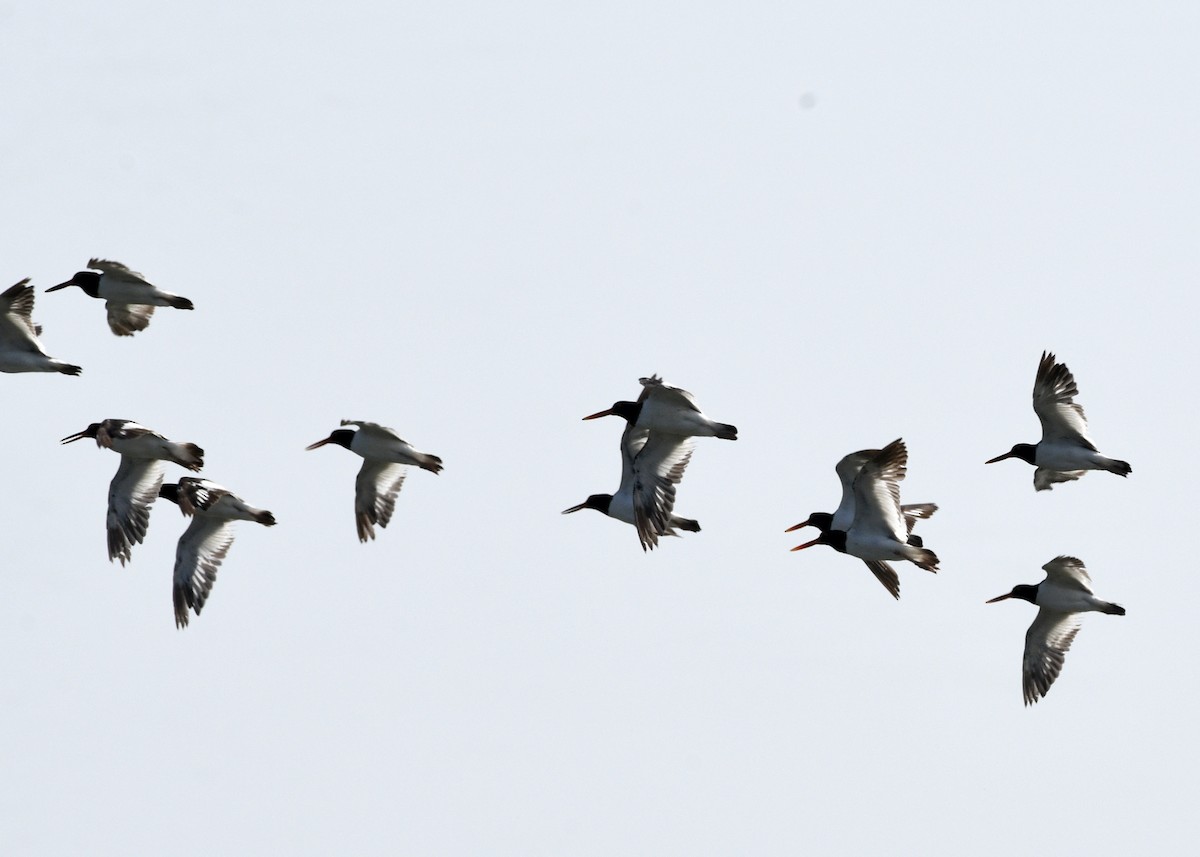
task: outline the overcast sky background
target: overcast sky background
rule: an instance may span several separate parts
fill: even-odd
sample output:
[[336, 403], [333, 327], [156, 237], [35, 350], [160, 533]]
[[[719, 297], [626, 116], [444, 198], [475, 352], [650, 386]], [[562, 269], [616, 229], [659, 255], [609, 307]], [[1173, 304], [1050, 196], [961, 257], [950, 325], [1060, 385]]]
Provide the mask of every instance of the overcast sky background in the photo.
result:
[[[0, 3], [0, 287], [32, 276], [47, 351], [84, 367], [83, 376], [3, 375], [0, 609], [0, 850], [8, 854], [889, 854], [1192, 853], [1198, 732], [1193, 500], [1184, 492], [1195, 422], [1200, 10], [1193, 4], [733, 3], [182, 4]], [[277, 515], [277, 528], [243, 524], [202, 616], [175, 629], [170, 595], [175, 543], [187, 522], [163, 501], [126, 569], [106, 561], [104, 506], [117, 455], [61, 438], [105, 417], [129, 418], [206, 449], [206, 475]], [[618, 486], [621, 421], [578, 418], [638, 393], [638, 377], [654, 372], [694, 393], [709, 416], [739, 426], [738, 442], [700, 439], [675, 507], [704, 528], [643, 555], [633, 528], [589, 511], [563, 517], [560, 510]], [[911, 450], [904, 500], [942, 506], [919, 530], [943, 562], [936, 577], [905, 563], [895, 603], [858, 561], [825, 549], [788, 553], [809, 535], [783, 529], [838, 502], [837, 459], [902, 435]], [[1028, 465], [982, 462], [1040, 434], [1029, 396], [1041, 350], [1052, 349], [1073, 369], [1100, 450], [1134, 465], [1128, 481], [1102, 472], [1036, 495]], [[1023, 708], [1019, 665], [1032, 605], [983, 600], [1044, 577], [1039, 566], [1061, 552], [1084, 559], [1100, 596], [1127, 606], [1126, 618], [1089, 614], [1049, 698]], [[441, 476], [413, 471], [379, 540], [359, 545], [351, 507], [359, 458], [337, 447], [303, 452], [345, 418], [379, 421], [446, 462]], [[194, 313], [160, 308], [148, 330], [124, 340], [109, 334], [102, 304], [74, 289], [45, 295], [94, 256], [118, 259], [196, 304]]]

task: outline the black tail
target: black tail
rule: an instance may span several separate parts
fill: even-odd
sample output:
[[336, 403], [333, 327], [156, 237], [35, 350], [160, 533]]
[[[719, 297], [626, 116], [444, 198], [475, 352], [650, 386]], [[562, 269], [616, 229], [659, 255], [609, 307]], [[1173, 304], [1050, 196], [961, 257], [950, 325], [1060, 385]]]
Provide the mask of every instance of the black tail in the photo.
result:
[[909, 559], [920, 568], [935, 573], [937, 572], [939, 561], [936, 555], [933, 551], [919, 547], [913, 546], [906, 553]]
[[1126, 478], [1132, 471], [1131, 465], [1127, 462], [1119, 460], [1109, 459], [1105, 468], [1107, 471]]

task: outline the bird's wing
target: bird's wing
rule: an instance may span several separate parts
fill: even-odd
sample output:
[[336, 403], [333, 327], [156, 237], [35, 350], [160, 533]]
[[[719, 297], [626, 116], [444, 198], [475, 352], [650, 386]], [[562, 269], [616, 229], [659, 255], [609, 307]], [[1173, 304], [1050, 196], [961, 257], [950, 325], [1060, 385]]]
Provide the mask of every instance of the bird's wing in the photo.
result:
[[1047, 581], [1061, 588], [1079, 590], [1093, 595], [1090, 577], [1083, 562], [1077, 558], [1071, 556], [1061, 555], [1046, 563], [1042, 568], [1047, 572]]
[[156, 437], [166, 441], [164, 436], [131, 420], [113, 419], [106, 419], [101, 424], [96, 436], [97, 444], [102, 447], [113, 449], [113, 441], [128, 441], [147, 436]]
[[657, 374], [647, 378], [638, 379], [644, 389], [638, 401], [641, 402], [652, 397], [663, 405], [693, 411], [699, 413], [700, 409], [691, 393], [680, 388], [664, 384]]
[[854, 482], [855, 508], [853, 527], [887, 531], [899, 542], [905, 542], [909, 533], [900, 505], [899, 482], [906, 477], [907, 451], [903, 439], [898, 439], [887, 446], [865, 464]]
[[648, 430], [635, 428], [634, 424], [630, 421], [623, 432], [620, 444], [620, 449], [622, 460], [622, 473], [619, 491], [627, 488], [631, 489], [634, 476], [634, 461], [646, 444], [650, 434]]
[[1074, 377], [1065, 364], [1057, 362], [1054, 353], [1044, 352], [1038, 368], [1033, 391], [1033, 407], [1042, 425], [1042, 441], [1071, 440], [1081, 443], [1094, 452], [1096, 448], [1088, 435], [1086, 418], [1082, 407], [1073, 401], [1073, 397], [1079, 393]]
[[880, 452], [880, 450], [860, 450], [844, 456], [835, 467], [842, 489], [841, 499], [837, 508], [833, 514], [833, 525], [835, 529], [848, 530], [854, 518], [855, 507], [854, 494], [854, 481], [864, 464]]
[[1055, 470], [1044, 467], [1036, 467], [1033, 478], [1035, 490], [1052, 490], [1053, 484], [1078, 480], [1087, 474], [1087, 470], [1063, 471]]
[[371, 421], [353, 420], [340, 420], [340, 426], [356, 426], [364, 436], [383, 443], [397, 441], [402, 444], [409, 445], [398, 434], [394, 429]]
[[153, 305], [139, 304], [129, 304], [110, 301], [106, 301], [107, 318], [110, 328], [114, 334], [121, 336], [130, 336], [148, 326], [155, 309]]
[[927, 503], [921, 504], [907, 504], [900, 507], [905, 519], [908, 532], [910, 533], [918, 520], [930, 518], [938, 510], [937, 504]]
[[107, 276], [130, 283], [150, 285], [141, 273], [132, 270], [123, 264], [115, 261], [93, 258], [88, 261], [88, 268], [101, 271]]
[[232, 522], [215, 518], [194, 517], [178, 542], [173, 580], [173, 597], [176, 625], [181, 628], [188, 625], [188, 608], [199, 615], [215, 582], [218, 570], [234, 540]]
[[374, 525], [386, 527], [392, 516], [396, 499], [407, 473], [407, 467], [374, 459], [364, 459], [356, 480], [355, 514], [359, 540], [364, 542], [375, 538]]
[[1023, 690], [1025, 705], [1033, 704], [1046, 695], [1061, 671], [1066, 653], [1069, 649], [1080, 627], [1078, 614], [1056, 612], [1042, 607], [1027, 632], [1023, 660]]
[[900, 597], [899, 591], [900, 587], [898, 576], [890, 564], [884, 561], [871, 561], [863, 560], [866, 565], [884, 587], [898, 601]]
[[182, 477], [179, 481], [179, 503], [181, 510], [185, 515], [194, 516], [208, 511], [224, 496], [230, 494], [228, 490], [214, 482], [203, 478], [193, 477]]
[[643, 447], [633, 460], [633, 483], [632, 494], [635, 526], [644, 550], [653, 548], [657, 543], [658, 536], [668, 534], [675, 500], [675, 485], [681, 481], [694, 447], [693, 438], [652, 432]]
[[0, 343], [4, 343], [12, 350], [42, 352], [37, 340], [40, 330], [32, 321], [31, 316], [34, 304], [34, 288], [30, 283], [30, 279], [26, 278], [0, 293]]
[[108, 550], [110, 561], [117, 558], [123, 566], [130, 559], [133, 545], [142, 542], [147, 531], [151, 506], [157, 497], [163, 478], [163, 466], [161, 461], [150, 459], [133, 459], [122, 455], [120, 466], [110, 484], [108, 501], [107, 524]]

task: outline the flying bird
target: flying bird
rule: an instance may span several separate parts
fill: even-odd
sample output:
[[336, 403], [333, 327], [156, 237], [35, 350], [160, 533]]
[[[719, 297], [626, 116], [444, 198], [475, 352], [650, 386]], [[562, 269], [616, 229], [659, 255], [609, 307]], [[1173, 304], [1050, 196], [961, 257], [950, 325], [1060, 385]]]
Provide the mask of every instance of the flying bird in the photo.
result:
[[173, 603], [177, 629], [189, 624], [189, 609], [199, 616], [215, 582], [217, 572], [234, 540], [233, 520], [249, 520], [269, 527], [275, 525], [276, 519], [271, 512], [249, 506], [239, 497], [220, 485], [203, 478], [183, 477], [177, 483], [160, 485], [159, 495], [179, 505], [181, 512], [193, 519], [178, 541], [173, 578]]
[[398, 436], [394, 430], [372, 422], [342, 419], [340, 426], [356, 426], [357, 430], [342, 428], [336, 429], [326, 438], [310, 445], [305, 449], [312, 450], [330, 443], [340, 445], [364, 458], [356, 480], [355, 516], [360, 543], [375, 538], [374, 524], [386, 527], [392, 516], [396, 499], [407, 473], [406, 465], [414, 465], [436, 474], [443, 470], [442, 460], [436, 456], [418, 451]]
[[1096, 598], [1092, 591], [1090, 577], [1082, 561], [1074, 557], [1064, 555], [1051, 560], [1042, 567], [1047, 573], [1046, 579], [1035, 585], [1017, 585], [1009, 593], [990, 599], [985, 603], [992, 603], [1011, 598], [1026, 600], [1038, 606], [1039, 612], [1026, 633], [1022, 672], [1022, 685], [1025, 705], [1033, 704], [1046, 695], [1061, 671], [1065, 657], [1081, 625], [1079, 614], [1086, 612], [1099, 612], [1112, 615], [1126, 615], [1122, 606]]
[[[847, 532], [854, 521], [855, 505], [854, 482], [864, 465], [882, 451], [875, 449], [866, 449], [848, 454], [839, 461], [835, 469], [842, 486], [842, 498], [835, 512], [814, 512], [804, 521], [789, 528], [784, 532], [791, 532], [807, 526], [814, 526], [823, 533], [832, 530]], [[922, 539], [911, 532], [917, 520], [930, 517], [939, 509], [935, 503], [900, 505], [907, 532], [907, 543], [918, 548], [924, 547]], [[864, 560], [867, 566], [891, 595], [899, 600], [899, 580], [894, 570], [884, 561]]]
[[582, 503], [564, 510], [562, 515], [593, 508], [610, 517], [635, 526], [643, 551], [657, 547], [659, 536], [675, 536], [677, 529], [698, 533], [700, 527], [697, 521], [679, 517], [673, 514], [677, 486], [690, 460], [694, 444], [690, 438], [675, 434], [667, 434], [638, 428], [630, 421], [623, 433], [620, 445], [622, 464], [621, 482], [616, 494], [592, 494]]
[[818, 538], [791, 549], [800, 550], [822, 544], [864, 560], [870, 569], [893, 596], [898, 598], [899, 587], [898, 578], [887, 562], [893, 560], [907, 560], [928, 571], [937, 572], [938, 559], [935, 553], [910, 540], [909, 526], [900, 503], [899, 482], [905, 478], [907, 467], [907, 449], [902, 439], [897, 439], [864, 463], [853, 482], [854, 500], [854, 518], [848, 530], [826, 529]]
[[1018, 443], [1007, 453], [988, 460], [988, 464], [1011, 458], [1017, 458], [1036, 466], [1034, 477], [1035, 490], [1050, 490], [1055, 483], [1077, 480], [1089, 470], [1104, 470], [1127, 478], [1132, 469], [1127, 462], [1106, 457], [1100, 454], [1088, 433], [1087, 421], [1082, 406], [1073, 402], [1078, 390], [1074, 377], [1065, 364], [1057, 362], [1054, 353], [1042, 352], [1033, 390], [1033, 407], [1042, 425], [1042, 440], [1036, 444]]
[[0, 372], [14, 373], [27, 372], [56, 372], [69, 375], [80, 375], [81, 367], [48, 357], [40, 342], [41, 326], [33, 323], [31, 317], [34, 304], [34, 288], [27, 277], [0, 293]]
[[105, 419], [61, 440], [62, 445], [86, 438], [95, 438], [98, 447], [108, 448], [120, 454], [121, 461], [116, 474], [110, 483], [106, 524], [109, 560], [118, 559], [123, 567], [131, 558], [133, 545], [142, 542], [147, 531], [151, 506], [158, 495], [163, 477], [162, 461], [170, 461], [193, 471], [199, 471], [203, 465], [203, 449], [192, 443], [174, 443], [160, 434], [129, 420]]
[[114, 334], [128, 337], [147, 327], [156, 306], [165, 306], [186, 310], [195, 309], [192, 300], [163, 291], [146, 281], [143, 275], [118, 262], [93, 258], [88, 263], [89, 270], [76, 272], [69, 280], [46, 290], [51, 292], [74, 285], [90, 296], [105, 300], [109, 326]]
[[612, 415], [620, 416], [637, 428], [663, 433], [691, 437], [715, 437], [731, 440], [737, 440], [737, 428], [732, 425], [715, 422], [703, 414], [691, 393], [683, 389], [664, 384], [658, 375], [639, 379], [644, 389], [636, 402], [622, 401], [615, 402], [609, 409], [585, 416], [583, 420], [590, 420]]

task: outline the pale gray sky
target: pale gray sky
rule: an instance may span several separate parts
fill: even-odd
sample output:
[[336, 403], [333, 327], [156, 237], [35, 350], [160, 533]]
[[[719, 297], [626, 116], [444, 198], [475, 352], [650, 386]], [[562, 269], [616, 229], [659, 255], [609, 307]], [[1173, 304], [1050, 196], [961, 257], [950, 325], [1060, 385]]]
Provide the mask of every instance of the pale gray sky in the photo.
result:
[[[33, 276], [47, 351], [84, 367], [83, 376], [3, 375], [0, 609], [1, 851], [11, 854], [1012, 854], [1033, 844], [1049, 853], [1190, 853], [1197, 733], [1195, 581], [1179, 464], [1193, 439], [1198, 198], [1200, 12], [1194, 4], [705, 4], [293, 4], [33, 3], [0, 3], [0, 287]], [[116, 455], [58, 439], [105, 417], [130, 418], [207, 449], [205, 474], [279, 517], [275, 529], [243, 524], [203, 614], [181, 633], [173, 625], [169, 582], [182, 517], [163, 502], [127, 569], [106, 561], [103, 506]], [[644, 556], [632, 528], [593, 514], [558, 511], [618, 484], [620, 422], [578, 419], [638, 392], [637, 377], [654, 372], [694, 392], [710, 417], [739, 426], [739, 441], [700, 440], [676, 507], [704, 528]], [[921, 532], [943, 561], [937, 577], [906, 565], [897, 604], [857, 561], [825, 549], [793, 554], [784, 528], [837, 502], [836, 459], [903, 435], [911, 453], [904, 500], [942, 505]], [[1063, 552], [1085, 559], [1099, 595], [1126, 605], [1128, 617], [1089, 616], [1048, 699], [1022, 707], [1019, 662], [1030, 604], [983, 605]], [[983, 461], [1039, 434], [1029, 392], [1044, 347], [1071, 366], [1100, 449], [1134, 465], [1128, 481], [1104, 473], [1036, 495], [1029, 466]], [[345, 418], [380, 421], [446, 462], [444, 474], [412, 473], [378, 542], [357, 544], [351, 507], [358, 458], [338, 448], [303, 452]], [[73, 290], [44, 295], [95, 255], [121, 260], [196, 304], [195, 313], [160, 310], [149, 329], [126, 341], [107, 332], [102, 305]]]

